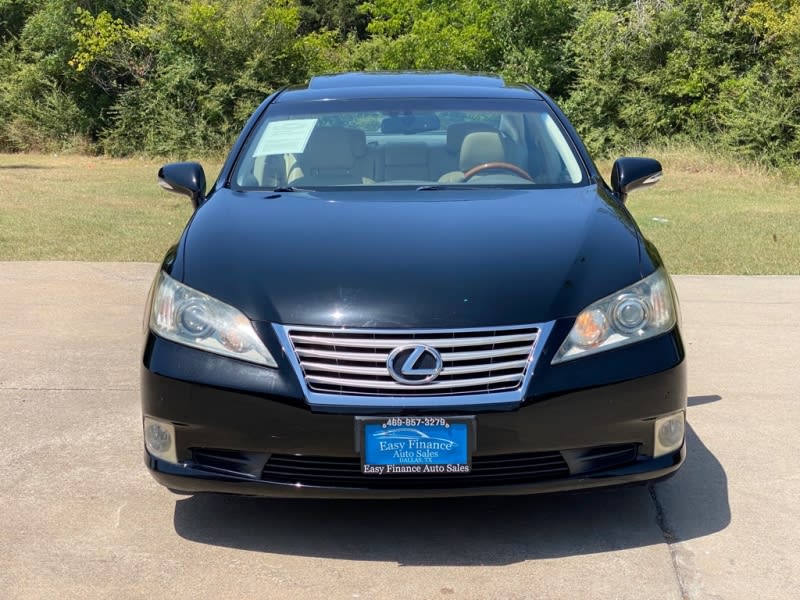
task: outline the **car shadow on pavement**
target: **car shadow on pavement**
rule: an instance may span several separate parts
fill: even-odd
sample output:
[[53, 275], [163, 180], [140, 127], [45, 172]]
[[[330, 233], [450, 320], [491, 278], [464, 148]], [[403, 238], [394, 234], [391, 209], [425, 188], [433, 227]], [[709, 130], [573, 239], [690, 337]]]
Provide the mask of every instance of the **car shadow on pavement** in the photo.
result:
[[721, 396], [714, 394], [710, 395], [698, 396], [688, 397], [688, 406], [691, 407], [716, 402], [722, 399]]
[[674, 478], [660, 484], [579, 493], [536, 496], [465, 498], [427, 500], [341, 501], [271, 499], [201, 494], [176, 501], [173, 526], [182, 538], [200, 543], [268, 553], [365, 561], [389, 561], [404, 565], [506, 565], [528, 560], [590, 554], [703, 537], [725, 528], [730, 521], [727, 478], [722, 466], [689, 426], [687, 430], [688, 459]]

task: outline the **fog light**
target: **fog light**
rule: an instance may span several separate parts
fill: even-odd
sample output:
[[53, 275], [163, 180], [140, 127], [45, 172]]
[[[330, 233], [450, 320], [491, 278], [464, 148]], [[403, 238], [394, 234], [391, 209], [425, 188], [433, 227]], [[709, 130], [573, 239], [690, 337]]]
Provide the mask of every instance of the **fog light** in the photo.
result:
[[667, 454], [676, 450], [683, 444], [685, 432], [685, 413], [682, 412], [655, 420], [655, 430], [654, 457], [658, 457]]
[[159, 421], [148, 417], [144, 417], [144, 434], [145, 446], [147, 450], [151, 455], [171, 463], [177, 463], [174, 426], [170, 423]]

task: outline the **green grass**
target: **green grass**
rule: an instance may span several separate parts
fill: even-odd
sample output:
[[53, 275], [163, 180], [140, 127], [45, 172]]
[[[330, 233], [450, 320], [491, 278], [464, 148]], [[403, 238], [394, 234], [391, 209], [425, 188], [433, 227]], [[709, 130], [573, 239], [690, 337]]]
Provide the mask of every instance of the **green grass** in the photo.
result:
[[[652, 188], [635, 192], [628, 197], [627, 204], [645, 234], [658, 248], [671, 273], [694, 274], [800, 274], [800, 184], [795, 180], [755, 167], [742, 166], [730, 160], [693, 149], [669, 148], [644, 151], [660, 160], [664, 168], [664, 180]], [[604, 165], [604, 175], [610, 173], [610, 165]]]
[[[160, 261], [166, 248], [177, 239], [192, 211], [187, 198], [160, 191], [155, 178], [160, 161], [135, 159], [121, 160], [82, 156], [0, 155], [0, 260]], [[672, 273], [735, 274], [800, 274], [800, 183], [776, 174], [691, 149], [670, 148], [645, 151], [663, 162], [666, 178], [654, 188], [633, 193], [627, 203], [647, 237], [655, 243]], [[208, 180], [212, 182], [219, 169], [219, 162], [205, 163]], [[611, 164], [605, 161], [600, 166], [607, 175]]]
[[[0, 155], [0, 260], [160, 261], [169, 245], [177, 239], [191, 214], [190, 201], [185, 197], [163, 192], [158, 186], [156, 177], [160, 162], [149, 160], [118, 160], [85, 156], [18, 155]], [[208, 179], [212, 182], [219, 169], [219, 163], [206, 165]]]

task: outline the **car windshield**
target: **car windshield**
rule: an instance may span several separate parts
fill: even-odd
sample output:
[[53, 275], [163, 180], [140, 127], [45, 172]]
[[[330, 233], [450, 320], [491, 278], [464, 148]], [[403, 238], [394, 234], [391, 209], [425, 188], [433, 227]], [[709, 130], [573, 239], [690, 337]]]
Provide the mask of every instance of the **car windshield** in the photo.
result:
[[248, 138], [230, 179], [232, 186], [245, 189], [298, 191], [329, 189], [368, 190], [383, 187], [407, 187], [420, 190], [473, 189], [484, 187], [563, 187], [580, 185], [585, 182], [585, 173], [569, 139], [541, 100], [500, 99], [404, 98], [373, 100], [279, 101], [268, 107]]

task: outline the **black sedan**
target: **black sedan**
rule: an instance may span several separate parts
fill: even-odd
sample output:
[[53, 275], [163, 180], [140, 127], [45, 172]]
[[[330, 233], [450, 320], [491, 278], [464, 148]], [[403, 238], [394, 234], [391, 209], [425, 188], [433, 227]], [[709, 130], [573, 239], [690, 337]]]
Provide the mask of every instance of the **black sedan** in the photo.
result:
[[175, 491], [306, 497], [388, 497], [526, 494], [643, 482], [672, 475], [685, 460], [685, 364], [675, 289], [654, 246], [644, 238], [625, 205], [629, 191], [658, 182], [662, 167], [652, 158], [620, 158], [607, 185], [572, 126], [549, 97], [528, 85], [512, 86], [495, 77], [453, 74], [372, 73], [314, 77], [306, 86], [283, 89], [268, 97], [251, 117], [208, 193], [203, 170], [196, 162], [164, 165], [158, 176], [164, 189], [188, 195], [196, 210], [177, 244], [167, 252], [148, 299], [141, 380], [145, 461], [156, 480]]

